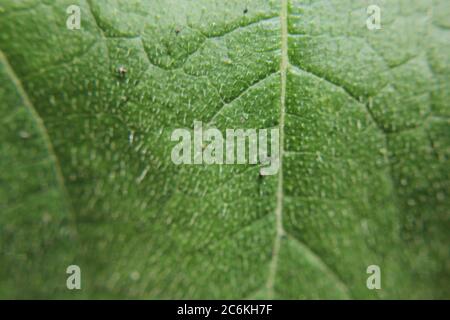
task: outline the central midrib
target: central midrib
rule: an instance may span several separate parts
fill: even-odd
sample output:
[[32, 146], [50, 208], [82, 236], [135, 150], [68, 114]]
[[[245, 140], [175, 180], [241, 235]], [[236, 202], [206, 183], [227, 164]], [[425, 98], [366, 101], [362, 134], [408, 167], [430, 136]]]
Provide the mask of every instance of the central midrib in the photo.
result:
[[278, 181], [276, 197], [276, 207], [275, 211], [276, 225], [276, 231], [272, 253], [272, 257], [269, 268], [269, 272], [266, 287], [267, 285], [268, 298], [272, 299], [274, 295], [274, 285], [278, 264], [278, 260], [281, 243], [281, 239], [284, 233], [282, 218], [283, 202], [283, 164], [284, 142], [284, 124], [285, 108], [286, 86], [286, 74], [289, 62], [288, 61], [288, 26], [287, 22], [288, 16], [288, 0], [281, 0], [280, 25], [281, 23], [281, 51], [280, 74], [280, 80], [281, 90], [280, 95], [279, 138], [279, 166]]

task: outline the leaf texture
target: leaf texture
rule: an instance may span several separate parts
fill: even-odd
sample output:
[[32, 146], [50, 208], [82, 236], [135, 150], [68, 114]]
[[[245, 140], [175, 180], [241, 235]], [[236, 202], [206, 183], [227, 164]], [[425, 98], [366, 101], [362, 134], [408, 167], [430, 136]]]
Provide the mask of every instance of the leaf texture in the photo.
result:
[[[401, 0], [392, 1], [232, 0], [81, 1], [81, 30], [66, 29], [67, 8], [73, 1], [1, 0], [0, 5], [0, 103], [1, 125], [0, 180], [0, 298], [209, 298], [360, 299], [449, 298], [450, 132], [450, 6], [447, 1]], [[278, 175], [260, 177], [258, 165], [174, 165], [170, 159], [172, 130], [192, 127], [195, 120], [220, 128], [280, 128], [282, 165]], [[82, 267], [82, 291], [67, 291], [65, 269], [70, 263]], [[374, 3], [382, 9], [381, 30], [366, 29], [367, 8]], [[379, 265], [382, 273], [382, 290], [367, 290], [368, 265]], [[117, 73], [120, 67], [127, 69], [125, 77]]]

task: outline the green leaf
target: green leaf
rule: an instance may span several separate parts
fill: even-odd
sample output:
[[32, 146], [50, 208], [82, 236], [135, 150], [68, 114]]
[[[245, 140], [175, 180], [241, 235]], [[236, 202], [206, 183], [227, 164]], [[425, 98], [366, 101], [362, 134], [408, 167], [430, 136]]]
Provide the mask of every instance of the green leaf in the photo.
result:
[[[450, 6], [448, 1], [402, 0], [393, 1], [231, 0], [73, 1], [1, 0], [0, 5], [0, 209], [0, 298], [203, 298], [450, 298], [449, 216], [450, 165]], [[219, 128], [280, 128], [282, 165], [276, 176], [259, 176], [259, 165], [173, 165], [170, 136], [175, 128], [192, 128], [195, 119]], [[82, 290], [66, 289], [66, 268], [73, 263], [82, 269]], [[66, 9], [75, 2], [81, 9], [81, 30], [68, 30]], [[366, 26], [368, 5], [381, 7], [381, 30], [369, 30]], [[370, 264], [381, 268], [381, 290], [369, 290], [366, 285]]]

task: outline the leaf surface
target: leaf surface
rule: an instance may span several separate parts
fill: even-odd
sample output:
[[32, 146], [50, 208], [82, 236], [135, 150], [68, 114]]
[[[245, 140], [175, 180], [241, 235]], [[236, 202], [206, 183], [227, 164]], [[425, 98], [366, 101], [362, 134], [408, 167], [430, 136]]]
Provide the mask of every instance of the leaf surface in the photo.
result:
[[[450, 116], [450, 7], [447, 1], [313, 1], [301, 0], [198, 1], [176, 0], [134, 1], [81, 1], [81, 30], [66, 29], [67, 9], [72, 1], [0, 1], [0, 103], [1, 125], [0, 180], [0, 297], [7, 298], [315, 298], [450, 298], [450, 269], [449, 264]], [[282, 168], [277, 175], [260, 177], [258, 165], [173, 165], [171, 134], [175, 128], [192, 128], [195, 120], [220, 128], [280, 128]], [[70, 263], [82, 267], [82, 291], [67, 291], [65, 270]], [[380, 31], [366, 29], [367, 5], [378, 4], [382, 10]], [[382, 290], [367, 290], [368, 265], [379, 265], [382, 273]]]

